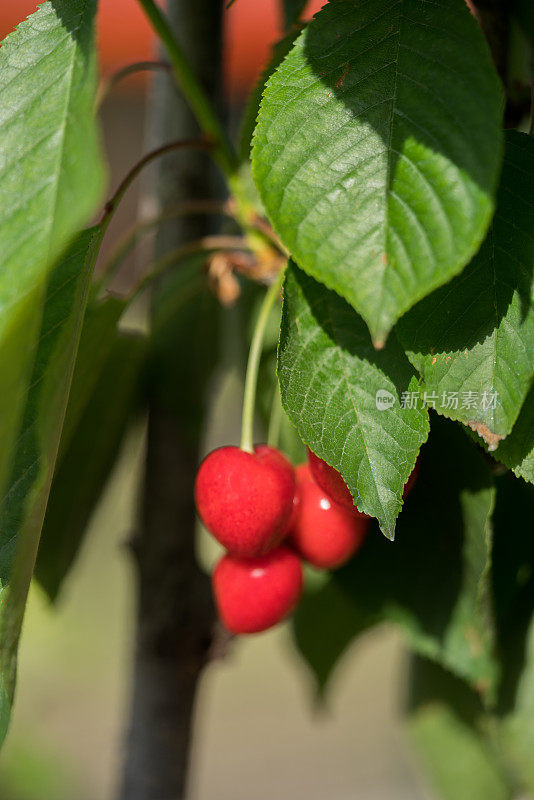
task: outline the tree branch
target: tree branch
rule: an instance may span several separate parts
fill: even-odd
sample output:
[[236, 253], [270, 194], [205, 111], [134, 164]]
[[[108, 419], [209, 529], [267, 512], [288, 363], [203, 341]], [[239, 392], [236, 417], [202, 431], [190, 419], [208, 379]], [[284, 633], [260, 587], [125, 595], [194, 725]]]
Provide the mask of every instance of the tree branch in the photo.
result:
[[[150, 365], [148, 444], [140, 531], [133, 544], [137, 567], [139, 594], [132, 717], [122, 792], [122, 800], [178, 800], [185, 796], [192, 718], [196, 690], [201, 671], [210, 658], [216, 624], [209, 579], [199, 568], [194, 549], [195, 517], [193, 490], [202, 425], [205, 390], [213, 366], [218, 319], [217, 303], [209, 293], [181, 305], [179, 313], [167, 316], [182, 273], [178, 270], [163, 277], [152, 295], [153, 330]], [[209, 98], [221, 96], [215, 81], [220, 74], [221, 4], [216, 0], [169, 0], [169, 18]], [[165, 216], [177, 203], [214, 196], [214, 171], [206, 156], [196, 152], [176, 152], [157, 162], [159, 213]], [[167, 76], [158, 74], [153, 103], [153, 144], [170, 140], [193, 139], [199, 135], [198, 126], [184, 101]], [[189, 216], [165, 221], [157, 236], [156, 258], [213, 232], [206, 218]]]

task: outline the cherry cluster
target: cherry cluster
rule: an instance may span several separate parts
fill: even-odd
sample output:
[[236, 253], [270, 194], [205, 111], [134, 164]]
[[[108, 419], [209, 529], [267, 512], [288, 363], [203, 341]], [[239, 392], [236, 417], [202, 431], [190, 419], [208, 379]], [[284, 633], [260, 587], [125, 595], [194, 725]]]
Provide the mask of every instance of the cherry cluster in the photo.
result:
[[[200, 466], [195, 485], [195, 499], [199, 514], [206, 527], [227, 551], [217, 564], [213, 574], [213, 589], [220, 616], [229, 631], [236, 634], [260, 632], [274, 626], [290, 613], [297, 604], [302, 588], [302, 560], [322, 569], [334, 569], [346, 563], [362, 545], [370, 524], [370, 517], [359, 512], [341, 475], [312, 452], [308, 450], [308, 462], [294, 468], [280, 451], [266, 445], [257, 445], [251, 453], [234, 446], [221, 447], [208, 455]], [[415, 481], [417, 468], [406, 485], [405, 496]]]

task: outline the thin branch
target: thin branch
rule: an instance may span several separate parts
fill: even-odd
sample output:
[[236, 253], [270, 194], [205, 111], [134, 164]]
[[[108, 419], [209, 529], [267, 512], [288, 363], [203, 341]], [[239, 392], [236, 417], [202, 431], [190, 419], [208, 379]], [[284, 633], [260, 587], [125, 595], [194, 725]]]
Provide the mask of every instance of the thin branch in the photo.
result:
[[100, 223], [101, 228], [105, 231], [115, 211], [126, 192], [135, 179], [146, 166], [155, 160], [171, 152], [184, 149], [192, 149], [209, 151], [213, 148], [214, 144], [211, 140], [206, 138], [202, 139], [195, 139], [181, 140], [168, 143], [148, 153], [138, 162], [132, 167], [123, 180], [114, 194], [106, 204], [104, 210]]
[[196, 253], [209, 252], [220, 250], [247, 250], [248, 246], [245, 237], [221, 235], [208, 235], [196, 240], [188, 242], [175, 248], [156, 261], [151, 271], [143, 276], [139, 282], [129, 294], [126, 299], [131, 300], [142, 292], [174, 266], [185, 258]]
[[234, 213], [228, 201], [204, 200], [190, 200], [176, 205], [164, 213], [141, 221], [130, 228], [113, 249], [103, 268], [102, 276], [106, 281], [106, 285], [115, 276], [121, 263], [143, 235], [155, 229], [166, 222], [188, 215], [222, 215], [234, 218]]
[[154, 30], [166, 48], [170, 59], [175, 80], [182, 91], [202, 131], [215, 141], [214, 157], [226, 178], [229, 191], [236, 199], [238, 219], [248, 238], [250, 247], [258, 256], [273, 249], [270, 239], [253, 224], [257, 216], [257, 210], [250, 198], [239, 171], [239, 159], [224, 127], [173, 31], [168, 18], [153, 0], [138, 0]]
[[236, 173], [238, 166], [238, 160], [227, 134], [206, 93], [201, 85], [184, 52], [174, 34], [168, 19], [158, 6], [153, 0], [138, 0], [153, 28], [167, 49], [172, 65], [173, 73], [199, 123], [202, 130], [207, 136], [215, 140], [216, 144], [215, 156], [223, 171], [229, 178]]
[[171, 71], [171, 66], [168, 62], [160, 61], [139, 61], [125, 66], [101, 81], [95, 99], [95, 109], [98, 110], [104, 101], [114, 88], [124, 79], [134, 74], [149, 71]]

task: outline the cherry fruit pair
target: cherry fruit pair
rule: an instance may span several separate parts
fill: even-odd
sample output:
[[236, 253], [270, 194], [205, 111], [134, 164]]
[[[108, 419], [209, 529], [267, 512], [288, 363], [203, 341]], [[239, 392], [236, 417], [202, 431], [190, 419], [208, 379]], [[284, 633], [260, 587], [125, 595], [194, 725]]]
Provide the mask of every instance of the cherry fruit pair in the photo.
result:
[[235, 447], [222, 447], [208, 455], [201, 465], [196, 481], [195, 496], [198, 511], [205, 525], [228, 552], [218, 563], [213, 576], [214, 593], [221, 616], [227, 628], [234, 633], [251, 633], [267, 629], [288, 615], [297, 603], [302, 587], [302, 558], [317, 567], [332, 569], [340, 566], [354, 554], [363, 541], [370, 520], [351, 504], [340, 505], [319, 486], [312, 475], [313, 462], [299, 466], [296, 471], [285, 457], [276, 449], [261, 444], [250, 453]]

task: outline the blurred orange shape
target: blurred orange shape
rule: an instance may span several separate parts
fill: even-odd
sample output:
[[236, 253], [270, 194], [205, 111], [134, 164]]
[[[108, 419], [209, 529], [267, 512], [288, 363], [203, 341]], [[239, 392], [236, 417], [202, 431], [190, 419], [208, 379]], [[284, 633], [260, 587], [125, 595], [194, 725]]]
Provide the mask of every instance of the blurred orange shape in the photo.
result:
[[[236, 0], [229, 9], [224, 8], [225, 48], [225, 83], [230, 97], [236, 99], [245, 94], [254, 83], [269, 57], [270, 47], [280, 36], [279, 0]], [[105, 76], [131, 63], [155, 58], [156, 49], [155, 39], [137, 0], [100, 0], [98, 15], [98, 36], [101, 68]], [[38, 3], [34, 0], [0, 0], [0, 38], [4, 38], [16, 25], [36, 10]], [[138, 75], [131, 77], [123, 84], [123, 88], [142, 85], [147, 77]], [[312, 0], [308, 5], [306, 16], [311, 16], [324, 4], [319, 0]]]

